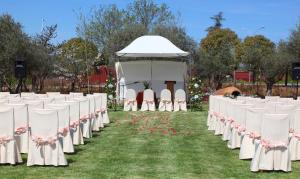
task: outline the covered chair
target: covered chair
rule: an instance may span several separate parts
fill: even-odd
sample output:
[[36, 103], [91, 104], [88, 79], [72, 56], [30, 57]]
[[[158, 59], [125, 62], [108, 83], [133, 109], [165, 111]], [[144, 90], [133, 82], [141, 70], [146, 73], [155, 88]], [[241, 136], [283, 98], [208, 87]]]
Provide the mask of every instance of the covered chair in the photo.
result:
[[30, 137], [29, 144], [28, 158], [27, 162], [27, 166], [38, 165], [55, 165], [53, 166], [68, 165], [64, 155], [63, 151], [62, 146], [58, 139], [58, 129], [59, 125], [58, 114], [57, 110], [51, 109], [33, 109], [29, 114]]
[[0, 164], [14, 164], [22, 162], [21, 156], [18, 149], [16, 141], [14, 137], [14, 123], [13, 112], [13, 108], [5, 106], [0, 106]]
[[255, 153], [251, 163], [251, 171], [268, 170], [281, 170], [286, 172], [291, 171], [291, 158], [288, 146], [289, 144], [289, 119], [288, 114], [264, 114], [261, 129], [261, 139], [257, 141]]
[[82, 131], [82, 127], [81, 129], [80, 124], [79, 101], [65, 101], [65, 104], [68, 104], [70, 107], [70, 129], [72, 140], [74, 145], [77, 145], [84, 144], [84, 141]]
[[91, 121], [91, 127], [92, 131], [99, 131], [100, 129], [100, 127], [97, 120], [97, 117], [95, 105], [95, 97], [91, 94], [87, 94], [87, 98], [89, 101], [89, 113]]
[[173, 106], [172, 101], [171, 94], [170, 90], [166, 89], [164, 89], [161, 91], [160, 100], [159, 107], [159, 111], [167, 111], [171, 112], [173, 110]]
[[59, 140], [62, 145], [63, 149], [63, 152], [68, 153], [74, 153], [74, 148], [70, 131], [70, 126], [69, 128], [70, 122], [70, 106], [67, 104], [48, 104], [44, 107], [51, 109], [56, 109], [58, 112], [59, 123], [58, 124], [58, 134]]
[[177, 89], [175, 93], [174, 106], [174, 111], [180, 111], [178, 110], [187, 111], [186, 96], [186, 94], [184, 90], [182, 89], [178, 89], [178, 91]]
[[28, 125], [28, 109], [26, 104], [5, 104], [8, 106], [13, 108], [14, 110], [14, 119], [15, 127], [14, 131], [15, 135], [15, 139], [17, 143], [18, 148], [21, 153], [28, 153], [28, 142], [29, 138]]
[[296, 109], [293, 113], [291, 117], [290, 124], [290, 142], [289, 146], [291, 154], [291, 161], [300, 160], [300, 119], [299, 121], [300, 115], [300, 109]]
[[228, 142], [228, 148], [233, 149], [240, 148], [242, 135], [245, 131], [246, 130], [245, 126], [246, 118], [246, 112], [247, 108], [251, 107], [253, 105], [249, 104], [237, 104], [233, 107], [235, 107], [234, 116], [234, 120], [231, 125], [232, 129], [230, 137], [230, 139]]
[[264, 108], [248, 108], [246, 111], [246, 119], [245, 126], [246, 130], [243, 135], [242, 138], [239, 157], [241, 159], [252, 159], [254, 155], [255, 151], [255, 141], [258, 139], [260, 139], [261, 131], [261, 127], [263, 114], [264, 112]]
[[87, 138], [91, 138], [92, 136], [91, 120], [89, 112], [89, 99], [87, 98], [82, 97], [80, 98], [74, 98], [74, 100], [79, 101], [80, 120], [80, 121], [82, 129], [83, 137]]
[[102, 99], [100, 95], [98, 94], [93, 94], [93, 95], [95, 99], [95, 107], [96, 119], [95, 119], [98, 126], [99, 126], [99, 130], [104, 127], [103, 116], [101, 115], [102, 111]]
[[153, 90], [149, 89], [147, 89], [144, 91], [143, 102], [141, 107], [141, 111], [155, 111], [154, 93]]
[[101, 102], [100, 111], [99, 115], [101, 115], [104, 126], [106, 124], [109, 124], [110, 123], [108, 115], [107, 104], [107, 93], [94, 93], [95, 95], [99, 95], [101, 98]]
[[136, 92], [134, 89], [128, 89], [126, 93], [126, 99], [124, 101], [124, 111], [128, 111], [132, 110], [133, 111], [137, 111], [137, 107]]

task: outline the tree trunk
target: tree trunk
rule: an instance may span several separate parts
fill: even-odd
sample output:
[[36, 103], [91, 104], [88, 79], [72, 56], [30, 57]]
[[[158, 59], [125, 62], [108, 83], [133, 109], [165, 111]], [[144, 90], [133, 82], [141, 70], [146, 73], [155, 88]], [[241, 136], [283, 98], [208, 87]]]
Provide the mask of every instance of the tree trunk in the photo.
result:
[[33, 75], [32, 78], [32, 90], [33, 92], [37, 92], [37, 88], [36, 83], [37, 81], [36, 76]]
[[71, 92], [74, 92], [75, 90], [75, 80], [72, 80], [71, 87]]
[[267, 83], [267, 87], [266, 96], [271, 96], [272, 95], [272, 91], [273, 83]]
[[285, 75], [285, 87], [287, 87], [288, 81], [288, 74], [289, 70], [290, 69], [286, 68]]

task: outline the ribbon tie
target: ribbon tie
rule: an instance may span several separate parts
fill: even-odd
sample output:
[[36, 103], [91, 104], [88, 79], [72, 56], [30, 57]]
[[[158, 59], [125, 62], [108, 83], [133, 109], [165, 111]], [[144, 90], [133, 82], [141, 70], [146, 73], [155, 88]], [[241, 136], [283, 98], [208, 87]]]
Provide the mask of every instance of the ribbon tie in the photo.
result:
[[37, 146], [51, 145], [55, 144], [56, 140], [57, 142], [57, 137], [51, 137], [45, 138], [38, 136], [32, 136], [33, 143], [34, 142], [35, 142]]
[[64, 127], [66, 128], [61, 128], [58, 133], [58, 134], [62, 136], [66, 136], [66, 135], [69, 131], [68, 127]]
[[20, 134], [26, 133], [27, 129], [27, 127], [18, 127], [15, 131], [16, 136], [17, 135], [22, 135]]
[[14, 138], [7, 136], [0, 136], [0, 145], [5, 145], [6, 144]]
[[288, 144], [288, 142], [280, 141], [272, 142], [268, 140], [264, 139], [263, 138], [260, 142], [263, 147], [265, 148], [266, 152], [267, 152], [272, 149], [274, 149], [280, 147], [287, 148]]

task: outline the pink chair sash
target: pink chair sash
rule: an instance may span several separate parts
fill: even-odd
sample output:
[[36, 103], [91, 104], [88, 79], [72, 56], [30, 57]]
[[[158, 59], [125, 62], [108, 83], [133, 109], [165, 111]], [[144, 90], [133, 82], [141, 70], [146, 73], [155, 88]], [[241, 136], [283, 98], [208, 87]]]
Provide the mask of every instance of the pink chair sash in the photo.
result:
[[91, 118], [90, 117], [89, 115], [83, 115], [80, 119], [81, 122], [88, 122], [86, 121]]
[[128, 100], [127, 103], [127, 105], [134, 105], [136, 101], [137, 100]]
[[69, 126], [74, 129], [78, 126], [79, 126], [79, 123], [81, 122], [78, 121], [74, 122]]
[[266, 152], [272, 149], [280, 147], [287, 148], [288, 144], [288, 141], [284, 142], [286, 141], [270, 141], [265, 139], [261, 139], [260, 144], [261, 142], [261, 145], [265, 148]]
[[56, 144], [54, 143], [57, 141], [57, 137], [55, 136], [56, 137], [51, 137], [45, 138], [38, 136], [31, 136], [33, 142], [35, 142], [37, 146], [50, 145]]
[[143, 100], [148, 104], [153, 104], [154, 102], [155, 101], [149, 100]]
[[16, 136], [17, 135], [22, 135], [20, 134], [26, 133], [27, 129], [27, 127], [18, 127], [15, 131]]
[[260, 135], [256, 132], [246, 132], [246, 136], [247, 135], [252, 139], [259, 139], [260, 137]]
[[66, 136], [66, 135], [69, 131], [68, 127], [64, 127], [66, 128], [61, 128], [58, 133], [58, 134], [62, 136]]
[[9, 141], [13, 140], [13, 138], [8, 136], [0, 136], [0, 145], [4, 145], [8, 143]]

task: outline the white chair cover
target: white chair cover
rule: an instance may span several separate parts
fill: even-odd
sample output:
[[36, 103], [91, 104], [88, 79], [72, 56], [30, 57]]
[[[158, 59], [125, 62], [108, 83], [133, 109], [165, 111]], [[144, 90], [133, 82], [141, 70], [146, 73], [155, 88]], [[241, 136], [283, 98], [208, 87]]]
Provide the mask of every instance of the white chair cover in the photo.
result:
[[247, 108], [251, 107], [253, 105], [249, 104], [236, 104], [235, 107], [234, 116], [234, 120], [231, 125], [232, 129], [229, 141], [228, 142], [228, 148], [232, 149], [239, 148], [240, 148], [241, 143], [242, 133], [245, 132], [246, 128], [245, 129], [246, 116], [246, 112]]
[[59, 96], [60, 94], [60, 92], [48, 92], [46, 93], [48, 97], [50, 97]]
[[300, 119], [300, 109], [296, 109], [293, 113], [290, 122], [290, 142], [289, 146], [291, 154], [291, 161], [300, 160]]
[[80, 121], [80, 125], [82, 129], [83, 137], [87, 138], [91, 138], [92, 136], [92, 131], [91, 120], [89, 112], [90, 112], [89, 107], [89, 99], [85, 97], [80, 97], [82, 98], [74, 98], [74, 100], [79, 101]]
[[79, 105], [79, 101], [65, 101], [64, 103], [69, 105], [70, 107], [70, 129], [72, 140], [74, 145], [77, 145], [84, 144], [83, 134], [82, 133], [82, 129], [80, 126], [80, 115], [79, 111], [80, 111]]
[[153, 90], [149, 89], [145, 89], [147, 90], [144, 90], [143, 96], [143, 100], [141, 108], [141, 111], [155, 111], [155, 107], [154, 94]]
[[64, 103], [66, 100], [66, 96], [64, 95], [55, 95], [54, 98], [54, 102], [57, 103]]
[[16, 142], [14, 138], [14, 121], [13, 116], [14, 116], [13, 112], [13, 108], [5, 106], [0, 106], [0, 163], [3, 164], [7, 163], [10, 164], [14, 164], [22, 162], [21, 156], [18, 149]]
[[174, 106], [174, 111], [180, 111], [178, 110], [187, 111], [186, 102], [186, 94], [184, 90], [182, 89], [178, 89], [178, 91], [177, 89], [175, 93]]
[[254, 155], [255, 151], [255, 141], [258, 139], [260, 139], [261, 131], [262, 117], [264, 112], [264, 108], [248, 108], [246, 112], [246, 126], [245, 124], [246, 130], [244, 134], [243, 133], [242, 140], [240, 150], [239, 158], [242, 159], [252, 159]]
[[28, 153], [28, 142], [29, 138], [28, 125], [28, 108], [26, 104], [5, 104], [8, 106], [13, 108], [14, 110], [14, 116], [15, 128], [14, 130], [15, 134], [15, 138], [18, 148], [21, 153]]
[[128, 111], [132, 110], [133, 111], [137, 111], [137, 104], [136, 97], [136, 93], [134, 89], [128, 89], [126, 93], [126, 99], [124, 101], [124, 111]]
[[[99, 92], [98, 94], [93, 94], [93, 95], [95, 99], [95, 114], [96, 112], [95, 118], [96, 116], [95, 120], [95, 124], [98, 128], [99, 126], [99, 129], [104, 127], [104, 125], [103, 118], [101, 114], [102, 112], [102, 99], [100, 95], [99, 96]], [[103, 109], [104, 112], [106, 110], [104, 109]]]
[[95, 93], [96, 95], [100, 95], [101, 97], [101, 113], [99, 113], [102, 117], [103, 122], [104, 126], [105, 124], [109, 124], [110, 122], [108, 115], [107, 106], [107, 93]]
[[32, 110], [37, 109], [43, 109], [44, 106], [43, 101], [37, 100], [33, 101], [33, 100], [28, 101], [30, 100], [27, 100], [23, 102], [28, 105], [28, 112], [30, 113]]
[[257, 144], [254, 156], [251, 163], [251, 171], [268, 170], [276, 170], [291, 171], [291, 164], [290, 153], [288, 148], [289, 140], [289, 121], [288, 114], [264, 114], [261, 129], [261, 139], [255, 144]]
[[51, 109], [33, 109], [29, 114], [30, 137], [29, 144], [29, 150], [28, 155], [27, 166], [38, 165], [52, 165], [56, 166], [63, 165], [68, 165], [64, 155], [61, 144], [58, 139], [58, 111]]
[[97, 115], [98, 115], [96, 112], [95, 97], [93, 95], [89, 94], [87, 94], [87, 98], [89, 101], [89, 112], [91, 120], [91, 125], [92, 131], [100, 131], [100, 127], [99, 122], [97, 119]]
[[79, 98], [84, 96], [83, 93], [79, 92], [70, 92], [69, 95], [70, 97], [75, 98]]
[[21, 95], [21, 97], [29, 97], [34, 96], [34, 93], [32, 92], [22, 92]]
[[173, 110], [173, 106], [172, 101], [171, 94], [170, 90], [166, 89], [164, 89], [161, 91], [160, 100], [159, 107], [159, 111], [167, 111], [171, 112]]
[[225, 124], [226, 120], [228, 117], [228, 116], [227, 112], [226, 107], [228, 104], [228, 99], [225, 98], [221, 98], [223, 99], [219, 101], [219, 114], [216, 119], [215, 124], [215, 135], [223, 135], [225, 128]]
[[70, 126], [70, 105], [66, 104], [47, 104], [45, 107], [45, 108], [50, 109], [56, 109], [58, 112], [59, 123], [58, 124], [58, 136], [63, 149], [63, 152], [68, 153], [74, 153], [74, 148], [71, 135], [70, 129], [69, 124]]

